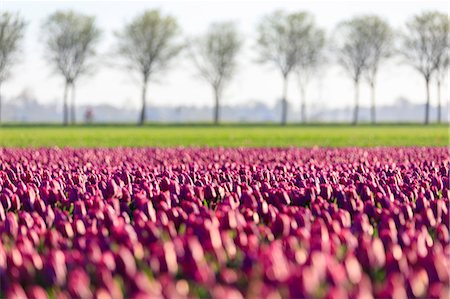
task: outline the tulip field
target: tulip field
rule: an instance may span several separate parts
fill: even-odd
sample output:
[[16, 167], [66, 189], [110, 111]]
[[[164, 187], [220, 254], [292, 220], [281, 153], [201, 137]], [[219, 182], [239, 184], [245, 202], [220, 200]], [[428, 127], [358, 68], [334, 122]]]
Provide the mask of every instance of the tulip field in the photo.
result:
[[338, 148], [79, 148], [1, 148], [0, 156], [0, 298], [356, 298], [448, 298], [450, 273], [449, 216], [449, 188], [450, 158], [446, 147], [391, 147], [365, 148]]

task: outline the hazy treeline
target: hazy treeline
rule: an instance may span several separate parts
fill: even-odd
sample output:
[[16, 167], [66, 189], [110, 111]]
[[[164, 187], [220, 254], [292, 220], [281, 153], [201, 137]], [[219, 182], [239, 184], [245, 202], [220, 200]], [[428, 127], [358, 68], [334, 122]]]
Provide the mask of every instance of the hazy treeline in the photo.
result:
[[[402, 57], [404, 63], [408, 64], [423, 76], [426, 95], [424, 122], [429, 124], [431, 84], [437, 91], [438, 112], [437, 121], [441, 122], [441, 89], [449, 69], [449, 18], [447, 14], [435, 11], [424, 12], [410, 17], [402, 31], [392, 28], [387, 21], [376, 15], [360, 15], [339, 23], [332, 34], [327, 35], [324, 29], [318, 25], [313, 15], [307, 12], [288, 13], [283, 11], [276, 11], [260, 19], [255, 36], [258, 62], [272, 64], [279, 72], [283, 79], [282, 93], [281, 124], [286, 124], [288, 111], [287, 90], [289, 77], [296, 76], [300, 88], [301, 120], [306, 123], [306, 99], [308, 82], [316, 75], [318, 70], [332, 63], [340, 65], [354, 84], [354, 106], [352, 124], [358, 124], [360, 84], [365, 81], [371, 92], [371, 122], [376, 122], [376, 90], [377, 74], [385, 61], [395, 56]], [[142, 102], [139, 124], [145, 124], [146, 114], [147, 85], [153, 80], [169, 69], [174, 58], [184, 51], [188, 53], [199, 75], [211, 88], [214, 93], [213, 121], [218, 124], [220, 117], [220, 105], [223, 92], [238, 70], [238, 59], [244, 40], [236, 24], [232, 22], [220, 22], [211, 24], [201, 36], [183, 40], [181, 28], [173, 16], [163, 14], [158, 10], [149, 10], [138, 15], [115, 33], [116, 43], [113, 51], [119, 65], [140, 75], [142, 86]], [[75, 88], [80, 77], [89, 75], [95, 70], [97, 53], [96, 49], [102, 36], [102, 30], [98, 27], [95, 17], [71, 11], [59, 11], [48, 16], [42, 26], [40, 39], [45, 44], [45, 58], [64, 79], [63, 108], [63, 124], [76, 123]], [[9, 78], [11, 68], [20, 55], [21, 43], [28, 23], [18, 14], [3, 11], [0, 15], [0, 121], [1, 117], [1, 87], [3, 82]]]

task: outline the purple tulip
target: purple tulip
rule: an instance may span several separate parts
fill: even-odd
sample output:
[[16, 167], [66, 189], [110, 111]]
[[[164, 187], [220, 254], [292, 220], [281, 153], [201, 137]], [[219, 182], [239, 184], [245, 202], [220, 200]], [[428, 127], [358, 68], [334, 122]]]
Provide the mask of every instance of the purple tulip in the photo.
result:
[[3, 149], [0, 154], [0, 293], [7, 297], [48, 298], [190, 298], [201, 297], [224, 298], [277, 298], [281, 297], [304, 298], [402, 298], [413, 297], [446, 298], [449, 292], [449, 196], [449, 162], [447, 148], [415, 148], [267, 149], [186, 148], [36, 149]]

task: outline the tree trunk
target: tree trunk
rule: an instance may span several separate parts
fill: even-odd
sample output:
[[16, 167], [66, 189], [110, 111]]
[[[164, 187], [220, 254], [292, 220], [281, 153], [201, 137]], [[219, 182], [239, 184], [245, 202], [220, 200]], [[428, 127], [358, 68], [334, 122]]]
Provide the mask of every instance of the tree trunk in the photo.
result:
[[358, 121], [359, 103], [359, 79], [355, 80], [354, 81], [354, 85], [355, 90], [354, 99], [355, 102], [353, 120], [353, 125], [356, 125]]
[[146, 117], [146, 100], [147, 86], [147, 82], [145, 79], [144, 82], [142, 90], [142, 107], [140, 116], [139, 125], [144, 125]]
[[63, 106], [63, 123], [65, 126], [68, 125], [68, 105], [67, 101], [68, 93], [69, 83], [66, 81], [64, 89]]
[[301, 121], [302, 123], [306, 123], [306, 89], [304, 85], [302, 84], [300, 85], [301, 101]]
[[75, 97], [75, 83], [72, 83], [71, 94], [71, 123], [74, 124], [76, 123], [76, 114]]
[[426, 88], [426, 98], [425, 115], [425, 124], [428, 125], [429, 123], [429, 115], [430, 97], [429, 79], [428, 77], [425, 78]]
[[376, 122], [376, 99], [375, 92], [375, 82], [373, 81], [370, 82], [371, 92], [371, 120], [372, 124], [375, 124]]
[[0, 85], [0, 125], [2, 122], [2, 104], [1, 89], [1, 83]]
[[217, 89], [215, 87], [214, 92], [215, 101], [214, 112], [214, 123], [216, 126], [219, 122], [219, 108], [220, 110], [219, 103], [219, 93]]
[[437, 123], [441, 124], [441, 81], [439, 77], [437, 79], [437, 96], [438, 106], [437, 119]]
[[284, 77], [283, 87], [282, 102], [282, 112], [281, 125], [286, 125], [287, 121], [287, 96], [288, 78], [286, 74]]

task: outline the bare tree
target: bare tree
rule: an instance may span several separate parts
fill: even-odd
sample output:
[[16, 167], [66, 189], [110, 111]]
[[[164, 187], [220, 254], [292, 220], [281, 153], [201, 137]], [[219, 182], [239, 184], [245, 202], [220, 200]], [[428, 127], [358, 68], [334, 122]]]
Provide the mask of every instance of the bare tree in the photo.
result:
[[363, 17], [355, 17], [347, 21], [342, 22], [338, 25], [336, 34], [337, 56], [338, 62], [347, 72], [351, 77], [353, 81], [355, 90], [354, 99], [354, 111], [352, 124], [356, 125], [358, 121], [359, 103], [359, 88], [361, 78], [367, 65], [370, 53], [370, 49], [368, 41], [370, 40], [370, 33], [366, 25], [365, 18]]
[[325, 60], [324, 50], [325, 42], [325, 32], [315, 24], [314, 16], [304, 13], [302, 19], [303, 23], [302, 27], [305, 28], [306, 35], [298, 42], [299, 51], [297, 64], [295, 68], [298, 79], [301, 99], [300, 98], [301, 108], [301, 116], [302, 122], [306, 122], [306, 92], [307, 86], [311, 78], [318, 70], [319, 66], [324, 64]]
[[369, 49], [365, 72], [364, 73], [371, 89], [371, 119], [372, 123], [376, 123], [376, 98], [375, 94], [376, 90], [376, 77], [381, 64], [388, 58], [392, 56], [394, 52], [393, 39], [394, 41], [394, 34], [389, 24], [381, 18], [375, 15], [368, 15], [363, 17], [364, 24], [367, 28], [369, 34], [369, 38], [367, 41], [367, 45]]
[[448, 16], [442, 13], [432, 11], [434, 12], [425, 12], [419, 15], [413, 17], [406, 23], [406, 31], [403, 35], [401, 53], [409, 64], [417, 70], [424, 78], [426, 87], [425, 125], [429, 123], [430, 91], [430, 81], [436, 70], [441, 49], [439, 29], [443, 22], [448, 22]]
[[69, 122], [68, 107], [68, 93], [71, 86], [72, 90], [71, 122], [75, 124], [75, 81], [82, 75], [89, 73], [92, 68], [92, 64], [90, 60], [96, 53], [95, 48], [100, 38], [100, 30], [96, 27], [95, 17], [80, 14], [73, 11], [58, 11], [49, 16], [42, 27], [46, 48], [47, 58], [54, 66], [56, 71], [64, 77], [65, 83], [63, 101], [63, 122], [66, 126]]
[[210, 84], [213, 90], [215, 102], [214, 115], [214, 123], [218, 125], [219, 119], [220, 100], [223, 94], [223, 90], [232, 78], [236, 71], [237, 65], [237, 55], [242, 46], [242, 42], [235, 24], [230, 22], [225, 22], [221, 23], [215, 23], [211, 25], [207, 33], [203, 36], [190, 43], [190, 54], [200, 76]]
[[[20, 41], [23, 37], [26, 25], [23, 19], [17, 15], [8, 12], [4, 12], [0, 14], [0, 89], [3, 82], [9, 77], [10, 73], [10, 69], [17, 57], [19, 50]], [[1, 92], [0, 94], [0, 121], [1, 123], [2, 107], [2, 103]]]
[[447, 75], [448, 75], [450, 59], [449, 54], [450, 22], [448, 16], [441, 14], [436, 21], [436, 36], [438, 47], [436, 58], [436, 71], [435, 75], [437, 94], [438, 109], [437, 116], [437, 122], [441, 124], [441, 86]]
[[144, 124], [146, 117], [146, 102], [147, 86], [153, 74], [166, 70], [171, 60], [178, 55], [182, 48], [182, 45], [176, 43], [176, 39], [180, 32], [180, 29], [175, 19], [171, 16], [164, 16], [157, 10], [151, 10], [145, 12], [138, 16], [124, 27], [121, 31], [116, 33], [118, 44], [118, 54], [124, 58], [129, 69], [139, 72], [142, 77], [142, 106], [139, 121], [140, 126]]
[[283, 79], [282, 106], [282, 111], [281, 124], [285, 125], [287, 121], [287, 92], [289, 76], [294, 69], [298, 62], [299, 52], [299, 45], [305, 38], [309, 31], [309, 26], [305, 26], [304, 19], [310, 16], [306, 13], [301, 12], [299, 13], [287, 14], [282, 11], [278, 11], [265, 16], [261, 21], [258, 27], [258, 36], [257, 43], [261, 62], [268, 62], [274, 64], [281, 72]]

